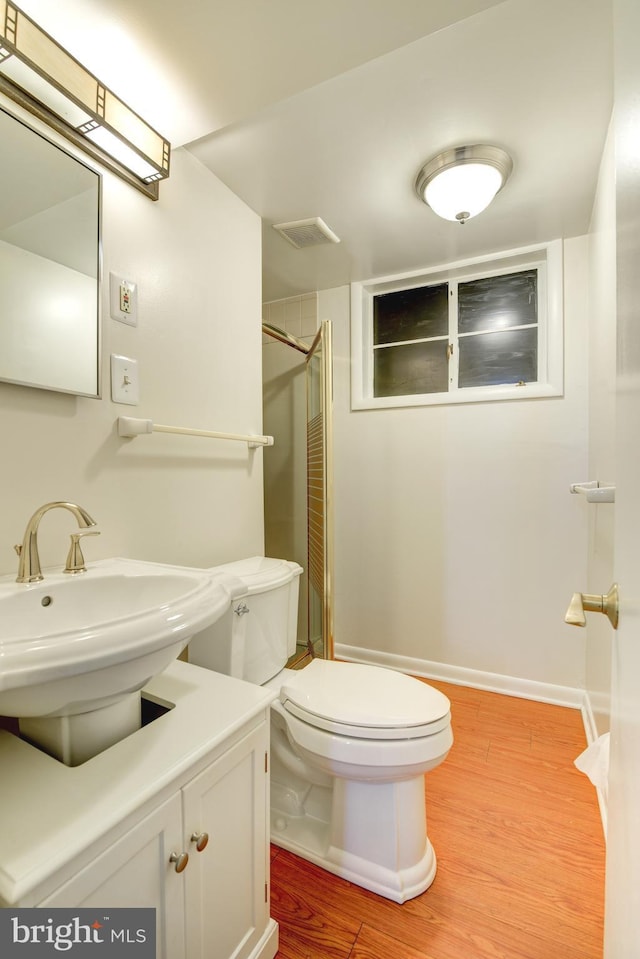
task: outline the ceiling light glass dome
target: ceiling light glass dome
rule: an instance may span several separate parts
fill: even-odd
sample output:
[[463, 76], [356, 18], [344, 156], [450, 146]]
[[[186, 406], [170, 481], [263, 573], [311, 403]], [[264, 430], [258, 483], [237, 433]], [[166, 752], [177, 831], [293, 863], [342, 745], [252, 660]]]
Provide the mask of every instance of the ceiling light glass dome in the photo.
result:
[[438, 215], [445, 219], [463, 223], [484, 210], [503, 186], [511, 173], [513, 164], [507, 153], [500, 148], [488, 145], [472, 145], [448, 150], [428, 161], [419, 172], [416, 182], [416, 190], [421, 199]]

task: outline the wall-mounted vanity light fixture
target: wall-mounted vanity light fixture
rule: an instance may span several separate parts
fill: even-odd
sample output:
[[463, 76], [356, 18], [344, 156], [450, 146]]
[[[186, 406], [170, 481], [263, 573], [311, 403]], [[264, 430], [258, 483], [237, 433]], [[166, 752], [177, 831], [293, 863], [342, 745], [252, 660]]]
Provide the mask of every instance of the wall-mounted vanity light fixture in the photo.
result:
[[415, 186], [418, 196], [440, 216], [446, 219], [463, 223], [486, 208], [506, 182], [511, 173], [513, 164], [508, 154], [499, 147], [488, 145], [472, 145], [447, 150], [428, 161], [419, 172]]
[[157, 199], [159, 181], [169, 176], [170, 144], [103, 84], [20, 9], [6, 0], [0, 0], [0, 91], [63, 135], [150, 198]]

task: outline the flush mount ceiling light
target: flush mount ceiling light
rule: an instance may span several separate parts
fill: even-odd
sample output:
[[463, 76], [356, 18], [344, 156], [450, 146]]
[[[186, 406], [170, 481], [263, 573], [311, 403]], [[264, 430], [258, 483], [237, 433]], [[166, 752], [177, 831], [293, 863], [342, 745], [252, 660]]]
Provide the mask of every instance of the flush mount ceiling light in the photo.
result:
[[170, 144], [117, 97], [20, 9], [6, 0], [0, 0], [0, 91], [4, 93], [152, 199], [158, 198], [158, 182], [169, 176]]
[[489, 145], [473, 145], [450, 149], [433, 158], [424, 165], [418, 175], [415, 186], [417, 194], [438, 215], [445, 219], [462, 223], [484, 210], [503, 186], [511, 173], [513, 164], [508, 154], [500, 148]]

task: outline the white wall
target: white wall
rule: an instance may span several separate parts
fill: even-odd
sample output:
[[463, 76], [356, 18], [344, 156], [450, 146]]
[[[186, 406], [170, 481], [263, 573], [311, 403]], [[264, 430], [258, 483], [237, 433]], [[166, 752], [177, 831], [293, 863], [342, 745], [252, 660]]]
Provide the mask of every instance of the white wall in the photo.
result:
[[[452, 678], [501, 686], [500, 677], [565, 687], [585, 687], [585, 632], [563, 624], [571, 594], [586, 582], [587, 519], [582, 498], [569, 494], [569, 484], [587, 477], [587, 291], [588, 239], [584, 237], [565, 242], [565, 396], [560, 398], [395, 410], [349, 411], [349, 289], [345, 287], [319, 293], [319, 318], [334, 320], [335, 527], [335, 635], [339, 653]], [[505, 682], [502, 686], [515, 689], [519, 683]]]
[[[615, 388], [616, 366], [616, 215], [614, 138], [611, 130], [603, 154], [589, 237], [590, 318], [589, 397], [589, 479], [598, 479], [602, 484], [615, 483]], [[587, 617], [586, 680], [594, 735], [600, 735], [609, 729], [612, 639], [612, 629], [606, 617], [592, 615]], [[614, 579], [614, 504], [589, 505], [584, 503], [589, 525], [588, 558], [588, 593], [605, 594]]]
[[[18, 562], [11, 545], [21, 540], [28, 517], [40, 505], [55, 499], [77, 501], [98, 520], [101, 536], [86, 543], [86, 560], [118, 555], [179, 564], [208, 565], [263, 552], [262, 458], [269, 451], [248, 452], [244, 444], [156, 434], [126, 441], [117, 437], [115, 422], [119, 414], [151, 418], [157, 422], [231, 432], [262, 432], [260, 292], [261, 242], [259, 218], [187, 152], [174, 152], [170, 179], [161, 185], [159, 202], [154, 203], [108, 173], [103, 176], [103, 399], [93, 400], [0, 383], [0, 431], [3, 464], [0, 473], [0, 572], [14, 573]], [[110, 401], [109, 358], [113, 351], [139, 360], [142, 398], [138, 407], [117, 405]], [[139, 326], [134, 329], [110, 320], [108, 308], [108, 277], [110, 270], [137, 282], [139, 291]], [[63, 564], [74, 521], [65, 510], [45, 515], [39, 532], [43, 564]]]

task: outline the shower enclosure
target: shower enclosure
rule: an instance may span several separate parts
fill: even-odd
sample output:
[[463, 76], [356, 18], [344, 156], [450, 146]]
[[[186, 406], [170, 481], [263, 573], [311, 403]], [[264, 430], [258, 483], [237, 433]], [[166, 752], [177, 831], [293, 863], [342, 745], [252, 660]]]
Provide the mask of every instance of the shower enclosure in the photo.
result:
[[333, 569], [332, 514], [332, 355], [330, 321], [324, 321], [310, 344], [268, 323], [263, 323], [263, 332], [283, 345], [274, 356], [272, 344], [264, 372], [264, 428], [275, 436], [274, 456], [265, 459], [265, 554], [298, 561], [304, 570], [301, 580], [296, 661], [309, 656], [333, 658], [333, 620], [332, 603]]

